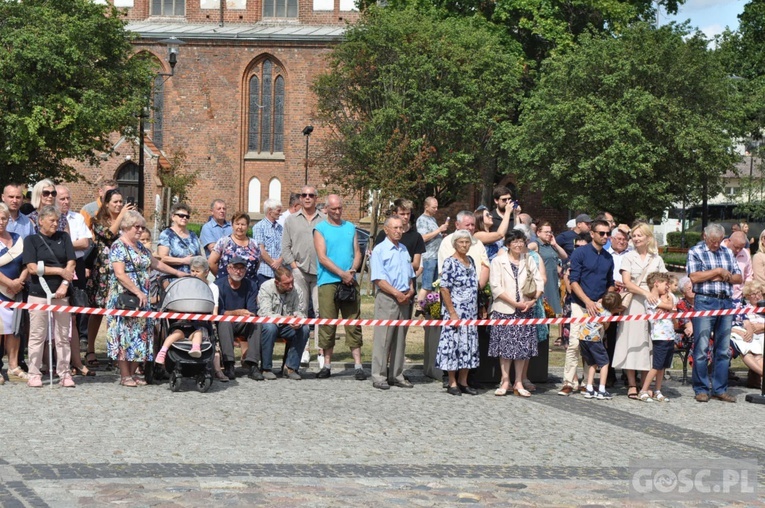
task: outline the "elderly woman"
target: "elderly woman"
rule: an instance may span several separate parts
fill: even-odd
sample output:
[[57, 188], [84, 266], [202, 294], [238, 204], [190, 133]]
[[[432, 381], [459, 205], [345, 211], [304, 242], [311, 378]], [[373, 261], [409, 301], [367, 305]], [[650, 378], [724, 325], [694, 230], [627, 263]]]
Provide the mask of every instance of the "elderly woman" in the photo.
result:
[[184, 203], [178, 203], [171, 208], [171, 226], [161, 232], [158, 243], [157, 253], [163, 263], [176, 268], [184, 273], [190, 273], [190, 261], [192, 257], [204, 254], [200, 241], [195, 233], [187, 229], [191, 215], [189, 206]]
[[247, 261], [245, 277], [259, 287], [258, 269], [261, 259], [261, 251], [256, 241], [247, 236], [250, 220], [249, 214], [240, 211], [233, 214], [232, 219], [232, 234], [219, 239], [212, 250], [209, 259], [210, 269], [218, 279], [228, 277], [227, 266], [230, 260], [237, 256]]
[[[537, 300], [541, 296], [544, 283], [537, 264], [525, 254], [527, 242], [523, 232], [513, 229], [505, 237], [506, 250], [502, 250], [491, 263], [490, 282], [493, 299], [491, 319], [533, 318]], [[536, 326], [532, 325], [492, 326], [488, 354], [493, 357], [499, 357], [502, 377], [500, 386], [494, 393], [499, 396], [506, 395], [510, 388], [510, 362], [514, 361], [515, 379], [513, 394], [523, 397], [530, 397], [530, 392], [523, 386], [523, 374], [527, 362], [538, 353]], [[529, 278], [533, 279], [536, 287], [534, 294], [524, 295], [522, 290]]]
[[[659, 300], [652, 296], [646, 281], [649, 273], [667, 271], [662, 258], [658, 254], [656, 243], [652, 230], [646, 223], [640, 222], [632, 228], [631, 235], [634, 249], [623, 257], [620, 269], [624, 286], [632, 297], [624, 314], [646, 314], [646, 302], [655, 303]], [[635, 400], [639, 397], [636, 385], [636, 371], [646, 372], [651, 369], [651, 346], [648, 321], [625, 321], [618, 324], [614, 356], [612, 360], [613, 369], [625, 369], [628, 381], [628, 398]]]
[[[119, 235], [119, 223], [128, 211], [135, 209], [135, 205], [131, 204], [124, 205], [122, 193], [117, 189], [112, 189], [105, 193], [102, 203], [93, 220], [93, 238], [96, 257], [86, 287], [91, 306], [102, 308], [106, 307], [109, 281], [112, 274], [112, 268], [109, 258], [111, 245]], [[99, 366], [95, 351], [95, 343], [102, 321], [102, 315], [90, 315], [88, 319], [88, 345], [85, 359], [88, 366], [94, 368]]]
[[[22, 261], [23, 239], [17, 234], [7, 230], [10, 218], [10, 210], [4, 203], [0, 203], [0, 301], [15, 301], [23, 289], [28, 275], [28, 270]], [[29, 376], [18, 366], [18, 358], [20, 339], [13, 334], [13, 309], [2, 307], [0, 311], [0, 339], [3, 339], [4, 348], [8, 356], [9, 367], [8, 371], [9, 379], [18, 381], [27, 380]], [[4, 383], [4, 378], [0, 374], [0, 384]]]
[[[477, 319], [478, 276], [473, 260], [467, 254], [472, 242], [471, 234], [466, 230], [458, 230], [453, 234], [451, 240], [456, 252], [444, 261], [440, 281], [442, 319]], [[448, 372], [449, 382], [447, 393], [458, 396], [465, 393], [475, 396], [478, 392], [467, 384], [468, 369], [476, 368], [479, 364], [478, 335], [476, 326], [443, 326], [441, 333], [435, 362], [438, 369]]]
[[490, 231], [493, 225], [493, 219], [491, 214], [487, 208], [484, 207], [474, 212], [475, 224], [475, 231], [473, 236], [484, 244], [489, 260], [493, 260], [502, 246], [505, 235], [510, 227], [513, 214], [507, 212], [495, 232]]
[[[755, 388], [761, 388], [761, 377], [763, 373], [763, 343], [765, 339], [765, 317], [755, 312], [749, 312], [745, 315], [742, 326], [734, 326], [731, 331], [731, 343], [741, 355], [742, 360], [749, 369], [747, 386]], [[753, 310], [763, 298], [763, 285], [755, 281], [750, 281], [743, 284], [743, 295], [746, 301], [746, 307]]]
[[[29, 290], [28, 303], [43, 304], [47, 303], [46, 292], [38, 274], [38, 268], [43, 270], [43, 278], [53, 295], [51, 302], [54, 305], [68, 305], [68, 290], [75, 273], [75, 252], [68, 233], [57, 230], [60, 214], [54, 206], [43, 206], [38, 212], [38, 221], [39, 233], [24, 238], [23, 261], [31, 275]], [[29, 362], [29, 377], [27, 382], [29, 387], [42, 387], [42, 382], [40, 370], [45, 343], [49, 329], [48, 311], [30, 311], [30, 326], [28, 346]], [[67, 313], [53, 312], [54, 327], [51, 331], [55, 340], [57, 359], [56, 369], [63, 387], [75, 387], [70, 370], [70, 347], [69, 338], [71, 318]]]
[[[40, 209], [45, 206], [55, 206], [57, 193], [54, 182], [49, 179], [45, 179], [36, 183], [31, 192], [31, 204], [35, 210], [26, 216], [32, 221], [35, 226], [35, 230], [39, 232], [38, 219]], [[68, 229], [67, 221], [65, 216], [60, 216], [58, 221], [57, 230], [64, 231]]]
[[[118, 309], [119, 294], [126, 292], [135, 295], [138, 299], [138, 310], [149, 310], [150, 271], [154, 269], [176, 277], [189, 275], [154, 258], [150, 250], [139, 241], [140, 236], [146, 225], [144, 218], [136, 210], [127, 211], [119, 226], [121, 235], [111, 246], [109, 258], [113, 268], [109, 281], [107, 309]], [[139, 363], [152, 360], [153, 352], [153, 325], [150, 319], [115, 316], [111, 315], [107, 317], [107, 352], [110, 358], [118, 361], [122, 386], [133, 387], [147, 383], [135, 374]]]
[[765, 285], [765, 230], [763, 230], [759, 237], [759, 241], [758, 250], [752, 258], [753, 277], [755, 281]]

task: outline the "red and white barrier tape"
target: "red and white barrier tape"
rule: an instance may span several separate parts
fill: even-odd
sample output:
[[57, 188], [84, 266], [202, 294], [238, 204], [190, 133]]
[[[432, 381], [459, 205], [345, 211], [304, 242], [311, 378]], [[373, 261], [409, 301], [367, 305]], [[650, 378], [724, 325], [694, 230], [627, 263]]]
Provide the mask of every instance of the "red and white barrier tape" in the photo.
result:
[[757, 308], [747, 307], [735, 309], [653, 314], [639, 314], [605, 317], [552, 318], [444, 320], [423, 320], [336, 319], [281, 317], [273, 318], [249, 316], [231, 316], [169, 312], [137, 311], [26, 303], [0, 301], [0, 307], [20, 308], [35, 311], [45, 311], [67, 313], [122, 316], [126, 317], [223, 322], [245, 322], [275, 324], [288, 324], [362, 326], [477, 326], [562, 324], [594, 322], [643, 321], [673, 318], [682, 318], [705, 317], [744, 314], [753, 312], [765, 313], [765, 308]]

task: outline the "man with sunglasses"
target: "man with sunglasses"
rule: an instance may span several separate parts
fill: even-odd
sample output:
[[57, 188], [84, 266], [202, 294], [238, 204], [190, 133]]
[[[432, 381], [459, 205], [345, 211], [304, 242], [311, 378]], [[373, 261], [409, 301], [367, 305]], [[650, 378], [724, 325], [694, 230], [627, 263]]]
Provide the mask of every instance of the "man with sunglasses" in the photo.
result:
[[[314, 316], [318, 315], [319, 311], [317, 276], [317, 254], [313, 239], [313, 230], [320, 223], [325, 220], [326, 216], [317, 210], [317, 192], [315, 187], [305, 185], [300, 192], [301, 209], [289, 216], [285, 222], [282, 237], [282, 256], [284, 263], [290, 267], [293, 274], [295, 286], [299, 288], [305, 296], [305, 303], [307, 307], [309, 299], [313, 306]], [[309, 348], [307, 345], [301, 363], [306, 363], [310, 357]], [[308, 316], [308, 308], [303, 310]]]
[[[572, 290], [571, 317], [576, 318], [588, 315], [594, 317], [598, 315], [598, 301], [609, 291], [615, 291], [613, 275], [614, 264], [611, 254], [606, 251], [604, 247], [610, 236], [610, 227], [607, 221], [598, 220], [592, 223], [592, 238], [591, 243], [574, 250], [571, 257], [569, 278]], [[577, 367], [580, 362], [579, 340], [580, 328], [585, 325], [581, 323], [572, 323], [570, 327], [569, 345], [566, 350], [564, 370], [564, 385], [558, 394], [566, 396], [576, 392], [579, 388], [579, 380], [577, 374]]]
[[511, 190], [505, 186], [499, 186], [493, 189], [493, 200], [495, 204], [495, 208], [491, 213], [493, 221], [493, 224], [490, 228], [490, 232], [496, 232], [502, 222], [509, 203], [511, 212], [520, 213], [520, 209], [513, 200]]

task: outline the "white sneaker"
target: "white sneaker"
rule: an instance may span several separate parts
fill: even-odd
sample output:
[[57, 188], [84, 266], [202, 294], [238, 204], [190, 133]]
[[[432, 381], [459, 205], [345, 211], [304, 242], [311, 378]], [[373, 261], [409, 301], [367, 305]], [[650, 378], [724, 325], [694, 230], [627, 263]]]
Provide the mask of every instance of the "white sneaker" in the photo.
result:
[[300, 362], [302, 366], [308, 366], [310, 362], [310, 353], [306, 348], [303, 353], [302, 355], [301, 362]]
[[321, 370], [324, 366], [324, 358], [322, 354], [318, 354], [320, 355], [317, 355], [317, 359], [319, 370]]

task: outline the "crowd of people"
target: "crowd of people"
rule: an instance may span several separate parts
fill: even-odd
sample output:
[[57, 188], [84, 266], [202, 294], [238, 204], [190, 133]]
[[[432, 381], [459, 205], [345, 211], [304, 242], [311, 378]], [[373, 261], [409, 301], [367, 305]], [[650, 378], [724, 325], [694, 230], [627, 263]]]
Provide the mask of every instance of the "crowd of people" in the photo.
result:
[[[196, 277], [208, 282], [216, 303], [215, 313], [233, 316], [359, 318], [362, 309], [357, 277], [364, 261], [356, 226], [343, 218], [343, 197], [331, 193], [320, 206], [317, 189], [309, 185], [292, 194], [286, 210], [278, 199], [264, 201], [264, 218], [251, 227], [250, 214], [236, 211], [229, 217], [225, 200], [215, 199], [198, 237], [188, 226], [192, 211], [184, 202], [172, 206], [168, 225], [153, 244], [143, 216], [112, 180], [100, 183], [97, 199], [74, 213], [69, 188], [46, 179], [33, 186], [30, 213], [22, 214], [23, 186], [5, 185], [0, 206], [0, 301], [85, 305], [110, 309], [156, 309], [158, 286], [171, 278]], [[723, 309], [754, 305], [762, 298], [765, 279], [765, 233], [759, 237], [760, 252], [751, 258], [745, 231], [734, 231], [728, 238], [718, 223], [706, 227], [702, 241], [688, 252], [687, 276], [678, 282], [668, 274], [648, 223], [617, 224], [610, 213], [580, 214], [556, 237], [551, 223], [525, 214], [509, 189], [501, 186], [493, 191], [493, 206], [457, 212], [451, 234], [449, 218], [439, 224], [437, 198], [425, 198], [423, 213], [413, 221], [414, 203], [404, 197], [393, 202], [380, 233], [367, 250], [370, 279], [375, 288], [374, 318], [406, 320], [418, 315], [439, 319], [574, 317]], [[582, 394], [585, 398], [609, 400], [617, 369], [623, 373], [629, 399], [646, 402], [667, 402], [661, 385], [676, 348], [692, 345], [695, 400], [736, 402], [727, 389], [730, 356], [740, 354], [751, 371], [752, 384], [761, 379], [765, 325], [758, 313], [742, 311], [741, 316], [715, 316], [686, 320], [656, 319], [610, 323], [584, 322], [562, 327], [558, 343], [566, 349], [562, 395]], [[102, 316], [13, 310], [0, 309], [0, 330], [9, 379], [40, 388], [45, 369], [54, 369], [62, 387], [75, 387], [74, 376], [93, 376], [100, 365], [95, 347]], [[495, 396], [531, 397], [536, 388], [528, 376], [529, 365], [550, 333], [547, 325], [495, 325], [483, 330], [475, 326], [442, 326], [433, 365], [444, 372], [444, 390], [454, 396], [478, 394], [472, 374], [484, 362], [496, 362], [500, 373]], [[338, 327], [219, 322], [216, 327], [219, 349], [215, 357], [215, 378], [223, 383], [236, 378], [235, 341], [239, 341], [248, 378], [274, 381], [273, 350], [278, 338], [287, 342], [282, 377], [297, 381], [315, 349], [319, 380], [331, 377]], [[106, 354], [118, 367], [122, 387], [146, 385], [141, 369], [146, 361], [164, 364], [168, 349], [180, 339], [191, 340], [189, 355], [199, 358], [201, 345], [216, 333], [210, 326], [183, 322], [169, 328], [167, 337], [157, 337], [153, 319], [107, 315]], [[362, 365], [362, 327], [345, 325], [345, 340], [353, 359], [355, 380], [371, 379], [374, 389], [413, 388], [404, 371], [407, 326], [375, 326], [370, 373]], [[55, 365], [46, 365], [46, 338], [51, 335], [55, 344]], [[582, 358], [587, 366], [580, 379], [578, 367]], [[484, 336], [486, 354], [478, 353]]]

